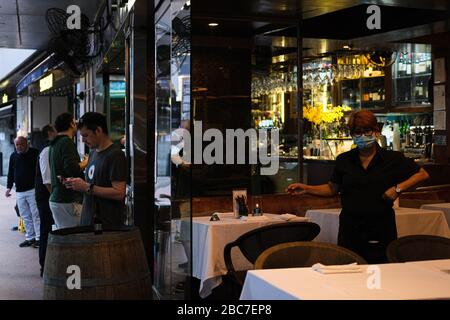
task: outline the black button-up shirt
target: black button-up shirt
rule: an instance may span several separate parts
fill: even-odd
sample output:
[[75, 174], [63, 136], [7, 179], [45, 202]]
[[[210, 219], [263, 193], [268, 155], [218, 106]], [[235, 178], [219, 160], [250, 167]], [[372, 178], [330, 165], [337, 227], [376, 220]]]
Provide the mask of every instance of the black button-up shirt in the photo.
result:
[[337, 188], [340, 195], [342, 207], [340, 218], [339, 238], [338, 243], [347, 247], [353, 247], [350, 242], [365, 242], [373, 240], [388, 243], [397, 237], [393, 201], [383, 199], [383, 194], [390, 188], [406, 180], [421, 169], [412, 159], [407, 158], [400, 152], [386, 150], [378, 147], [377, 152], [366, 169], [362, 166], [357, 148], [353, 149], [338, 156], [333, 174], [330, 180]]

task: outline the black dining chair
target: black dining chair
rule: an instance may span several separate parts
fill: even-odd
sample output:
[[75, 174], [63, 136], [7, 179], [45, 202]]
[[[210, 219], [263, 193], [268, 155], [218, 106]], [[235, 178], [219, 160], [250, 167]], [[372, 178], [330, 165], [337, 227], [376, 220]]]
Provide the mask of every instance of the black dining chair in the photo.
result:
[[310, 241], [317, 237], [320, 232], [320, 226], [311, 222], [288, 222], [284, 223], [274, 224], [258, 228], [250, 231], [242, 235], [234, 241], [226, 245], [224, 249], [224, 259], [227, 270], [227, 274], [223, 279], [224, 282], [231, 282], [233, 298], [238, 299], [245, 279], [246, 271], [236, 271], [232, 262], [231, 253], [232, 248], [237, 247], [248, 261], [254, 264], [259, 255], [266, 249], [278, 244], [283, 243], [297, 241]]
[[450, 259], [450, 239], [442, 237], [429, 235], [411, 235], [396, 239], [389, 244], [386, 250], [388, 261], [392, 263], [414, 261], [445, 259]]
[[284, 243], [276, 245], [264, 251], [257, 259], [255, 263], [255, 269], [268, 269], [283, 268], [306, 267], [310, 267], [316, 263], [320, 263], [326, 265], [340, 265], [353, 263], [362, 264], [368, 264], [362, 257], [350, 250], [334, 244], [329, 243], [296, 241], [297, 242]]

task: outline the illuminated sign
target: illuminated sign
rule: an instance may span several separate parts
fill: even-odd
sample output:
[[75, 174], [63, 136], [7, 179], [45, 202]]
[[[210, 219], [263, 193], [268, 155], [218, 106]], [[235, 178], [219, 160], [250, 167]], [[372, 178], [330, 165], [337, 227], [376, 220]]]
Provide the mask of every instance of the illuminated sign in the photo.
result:
[[53, 84], [53, 74], [49, 74], [49, 75], [43, 78], [39, 81], [39, 84], [40, 92], [42, 92], [51, 88], [52, 88]]
[[126, 85], [125, 81], [111, 81], [110, 84], [109, 94], [110, 92], [110, 98], [125, 98], [126, 90]]
[[2, 97], [2, 103], [4, 103], [8, 102], [8, 98], [7, 94], [4, 94]]

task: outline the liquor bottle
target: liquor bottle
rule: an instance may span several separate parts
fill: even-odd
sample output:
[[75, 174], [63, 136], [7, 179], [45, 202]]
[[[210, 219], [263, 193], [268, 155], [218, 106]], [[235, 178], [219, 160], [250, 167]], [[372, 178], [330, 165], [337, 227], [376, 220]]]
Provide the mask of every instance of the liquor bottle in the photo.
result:
[[399, 123], [394, 123], [393, 128], [393, 136], [392, 143], [394, 152], [395, 151], [399, 151], [400, 149], [401, 144], [400, 141], [400, 136]]
[[406, 146], [410, 146], [411, 144], [411, 134], [409, 126], [409, 123], [407, 123], [407, 127], [405, 141]]
[[417, 132], [417, 139], [416, 144], [417, 142], [418, 146], [421, 146], [423, 143], [423, 131], [421, 127], [418, 127]]
[[398, 77], [402, 77], [406, 75], [406, 55], [402, 54], [401, 54], [399, 59], [398, 70]]
[[[101, 222], [100, 214], [98, 211], [98, 204], [94, 213], [94, 234], [99, 235], [103, 233], [102, 220]], [[95, 200], [96, 199], [92, 200], [95, 201]]]
[[432, 64], [431, 60], [431, 56], [427, 54], [426, 63], [426, 71], [427, 73], [431, 73]]
[[412, 67], [411, 69], [412, 65], [412, 55], [410, 52], [407, 57], [406, 68], [406, 75], [411, 75]]

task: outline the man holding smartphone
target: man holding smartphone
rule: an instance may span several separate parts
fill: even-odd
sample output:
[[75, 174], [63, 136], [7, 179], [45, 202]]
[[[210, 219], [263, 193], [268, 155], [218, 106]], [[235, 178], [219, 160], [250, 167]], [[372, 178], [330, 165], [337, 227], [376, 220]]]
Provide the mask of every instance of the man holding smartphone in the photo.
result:
[[65, 177], [77, 177], [82, 176], [82, 173], [87, 164], [87, 158], [80, 162], [76, 147], [73, 141], [73, 139], [77, 131], [77, 125], [71, 113], [63, 113], [56, 118], [55, 123], [55, 128], [57, 132], [57, 136], [51, 141], [49, 151], [49, 158], [51, 177], [51, 193], [49, 203], [57, 229], [79, 226], [81, 211], [81, 201], [82, 197], [81, 193], [72, 190], [65, 187], [64, 183]]
[[88, 145], [91, 150], [84, 180], [80, 178], [68, 178], [64, 181], [66, 187], [75, 191], [79, 191], [84, 193], [83, 207], [81, 218], [81, 225], [94, 225], [94, 220], [100, 221], [105, 228], [120, 226], [124, 224], [124, 211], [127, 174], [128, 168], [125, 156], [123, 152], [117, 145], [113, 143], [108, 134], [108, 130], [105, 116], [99, 113], [93, 112], [88, 112], [81, 117], [78, 123], [78, 127], [84, 143]]

